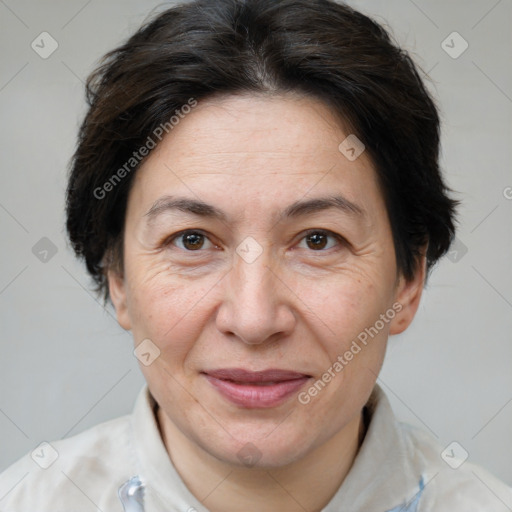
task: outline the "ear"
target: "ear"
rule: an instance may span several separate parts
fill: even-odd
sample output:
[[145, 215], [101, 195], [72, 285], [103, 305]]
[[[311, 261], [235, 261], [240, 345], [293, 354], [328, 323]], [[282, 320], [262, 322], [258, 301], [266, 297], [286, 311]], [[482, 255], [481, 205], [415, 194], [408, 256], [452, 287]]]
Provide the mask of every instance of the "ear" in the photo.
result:
[[127, 304], [127, 298], [126, 287], [124, 277], [118, 272], [110, 268], [107, 273], [107, 275], [110, 297], [116, 311], [117, 320], [121, 327], [127, 330], [131, 330], [131, 322]]
[[401, 275], [398, 280], [395, 296], [396, 303], [400, 304], [401, 309], [396, 309], [397, 313], [391, 322], [389, 334], [399, 334], [406, 330], [411, 323], [418, 309], [425, 282], [426, 274], [426, 257], [424, 251], [418, 261], [416, 272], [411, 280], [407, 280]]

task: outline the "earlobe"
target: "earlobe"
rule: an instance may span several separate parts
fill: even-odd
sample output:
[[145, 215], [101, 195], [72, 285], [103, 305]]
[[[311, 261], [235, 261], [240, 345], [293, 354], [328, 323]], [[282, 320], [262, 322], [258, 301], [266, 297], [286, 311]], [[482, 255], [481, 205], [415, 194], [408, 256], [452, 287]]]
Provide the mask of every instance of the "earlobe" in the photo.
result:
[[399, 334], [406, 330], [413, 320], [419, 306], [426, 277], [426, 258], [424, 254], [418, 262], [417, 269], [414, 276], [411, 280], [407, 280], [402, 276], [400, 276], [396, 290], [395, 301], [400, 305], [400, 309], [392, 321], [390, 327], [389, 334]]
[[131, 323], [127, 303], [127, 296], [124, 276], [113, 270], [108, 270], [107, 275], [110, 297], [115, 309], [118, 322], [123, 329], [127, 330], [131, 330]]

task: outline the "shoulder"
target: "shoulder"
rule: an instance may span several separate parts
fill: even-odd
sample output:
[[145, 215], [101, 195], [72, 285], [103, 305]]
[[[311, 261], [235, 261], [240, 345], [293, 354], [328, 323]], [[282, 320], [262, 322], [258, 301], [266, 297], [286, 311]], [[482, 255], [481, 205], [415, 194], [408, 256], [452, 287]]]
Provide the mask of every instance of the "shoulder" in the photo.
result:
[[473, 512], [510, 512], [512, 508], [512, 489], [489, 472], [470, 461], [470, 455], [460, 443], [454, 442], [444, 447], [428, 433], [415, 427], [402, 423], [396, 424], [414, 465], [423, 473], [424, 487], [422, 498], [419, 502], [418, 512], [434, 511], [439, 512], [451, 512], [456, 511]]
[[33, 510], [58, 512], [68, 510], [81, 511], [101, 509], [108, 510], [122, 510], [117, 495], [117, 490], [126, 480], [132, 476], [136, 466], [131, 429], [131, 417], [127, 415], [95, 426], [71, 438], [42, 444], [16, 462], [0, 475], [0, 509], [4, 512], [17, 512]]

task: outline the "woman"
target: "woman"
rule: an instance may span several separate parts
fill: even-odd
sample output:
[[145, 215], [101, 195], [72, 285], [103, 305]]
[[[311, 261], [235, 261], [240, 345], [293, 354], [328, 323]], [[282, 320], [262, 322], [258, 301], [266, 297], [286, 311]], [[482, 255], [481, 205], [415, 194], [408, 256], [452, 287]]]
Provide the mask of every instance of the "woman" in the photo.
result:
[[10, 489], [1, 510], [218, 511], [506, 511], [512, 506], [511, 490], [485, 471], [462, 460], [458, 445], [446, 451], [423, 432], [396, 422], [383, 391], [376, 384], [390, 334], [402, 333], [414, 319], [428, 271], [447, 250], [454, 235], [454, 203], [438, 170], [439, 124], [437, 110], [409, 56], [392, 42], [385, 30], [363, 14], [328, 0], [198, 0], [165, 11], [109, 55], [88, 81], [89, 110], [82, 125], [68, 186], [67, 224], [70, 240], [106, 299], [112, 300], [120, 326], [131, 331], [146, 383], [132, 415], [107, 422], [67, 440], [48, 443], [7, 470], [0, 479], [1, 489]]

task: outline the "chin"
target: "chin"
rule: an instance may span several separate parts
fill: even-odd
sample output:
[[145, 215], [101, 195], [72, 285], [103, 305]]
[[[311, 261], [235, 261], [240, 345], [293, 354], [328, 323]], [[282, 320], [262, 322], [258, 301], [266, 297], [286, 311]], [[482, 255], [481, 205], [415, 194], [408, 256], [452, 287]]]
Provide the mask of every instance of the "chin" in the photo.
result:
[[260, 429], [252, 435], [246, 431], [244, 435], [231, 437], [227, 434], [223, 439], [218, 439], [214, 442], [203, 440], [198, 440], [198, 444], [202, 445], [203, 449], [219, 460], [227, 464], [256, 469], [267, 469], [284, 467], [306, 456], [308, 452], [314, 449], [314, 440], [307, 437], [304, 432], [293, 431], [284, 428], [280, 435], [276, 435], [276, 430], [271, 434], [273, 439], [269, 439], [269, 435], [262, 435]]

